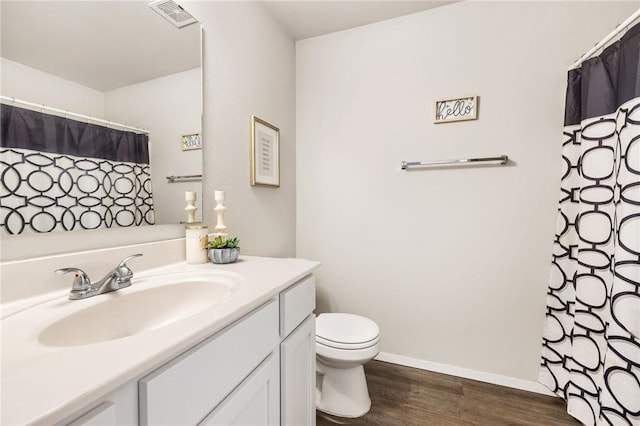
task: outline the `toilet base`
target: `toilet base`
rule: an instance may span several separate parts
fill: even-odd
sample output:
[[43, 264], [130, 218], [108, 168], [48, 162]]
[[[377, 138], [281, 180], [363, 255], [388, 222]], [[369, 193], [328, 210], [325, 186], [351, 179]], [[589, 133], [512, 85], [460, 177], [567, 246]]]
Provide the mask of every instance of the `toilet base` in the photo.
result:
[[316, 401], [316, 409], [327, 414], [339, 417], [352, 418], [360, 417], [364, 415], [370, 410], [371, 404], [363, 366], [359, 365], [347, 368], [339, 368], [331, 367], [317, 360]]

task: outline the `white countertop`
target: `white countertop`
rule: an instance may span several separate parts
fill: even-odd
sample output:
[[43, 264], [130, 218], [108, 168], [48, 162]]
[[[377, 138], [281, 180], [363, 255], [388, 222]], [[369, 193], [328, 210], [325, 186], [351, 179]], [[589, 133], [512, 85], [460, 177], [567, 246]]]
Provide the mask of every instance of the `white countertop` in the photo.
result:
[[[136, 273], [129, 288], [79, 301], [68, 301], [68, 290], [54, 292], [2, 306], [1, 334], [2, 338], [0, 424], [5, 425], [49, 424], [60, 421], [129, 381], [151, 371], [259, 306], [281, 291], [310, 273], [319, 263], [301, 259], [284, 259], [241, 256], [236, 263], [228, 265], [187, 265], [182, 262]], [[136, 281], [161, 273], [181, 271], [226, 271], [240, 277], [239, 284], [225, 300], [205, 310], [177, 322], [132, 336], [81, 346], [58, 347], [46, 346], [39, 342], [38, 335], [48, 325], [76, 310], [101, 302], [110, 297], [117, 297], [116, 293], [136, 290]]]

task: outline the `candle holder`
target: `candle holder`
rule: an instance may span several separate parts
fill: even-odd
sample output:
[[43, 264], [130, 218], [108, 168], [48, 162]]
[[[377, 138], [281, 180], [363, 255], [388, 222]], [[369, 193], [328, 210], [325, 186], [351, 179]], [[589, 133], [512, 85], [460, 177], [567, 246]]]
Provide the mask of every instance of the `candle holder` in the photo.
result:
[[187, 205], [184, 210], [187, 212], [187, 223], [195, 223], [195, 213], [197, 209], [195, 205], [196, 199], [196, 192], [190, 191], [185, 191], [185, 200], [187, 201]]
[[214, 235], [226, 237], [228, 234], [225, 232], [227, 228], [224, 224], [224, 213], [226, 209], [224, 205], [225, 195], [224, 191], [217, 191], [216, 189], [215, 194], [216, 207], [214, 209], [217, 215], [217, 223], [214, 229], [216, 230]]

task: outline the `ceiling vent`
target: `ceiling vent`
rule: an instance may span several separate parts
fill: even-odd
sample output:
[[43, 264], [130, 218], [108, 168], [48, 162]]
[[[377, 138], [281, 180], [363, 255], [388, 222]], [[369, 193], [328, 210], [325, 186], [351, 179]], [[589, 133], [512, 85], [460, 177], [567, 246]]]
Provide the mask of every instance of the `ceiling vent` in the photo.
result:
[[178, 4], [172, 0], [157, 0], [149, 3], [149, 7], [150, 7], [178, 28], [197, 22], [195, 18], [187, 12]]

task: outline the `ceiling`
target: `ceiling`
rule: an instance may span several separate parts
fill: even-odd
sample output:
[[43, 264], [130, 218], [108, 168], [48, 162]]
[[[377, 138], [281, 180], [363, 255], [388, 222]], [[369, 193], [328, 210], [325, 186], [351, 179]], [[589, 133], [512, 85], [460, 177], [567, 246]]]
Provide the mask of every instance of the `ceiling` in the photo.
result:
[[147, 6], [147, 1], [10, 1], [2, 0], [0, 4], [1, 12], [1, 57], [101, 91], [105, 91], [199, 67], [201, 55], [200, 44], [200, 26], [196, 24], [179, 29]]
[[321, 1], [315, 0], [281, 1], [262, 1], [269, 11], [294, 40], [298, 40], [365, 25], [442, 6], [460, 1], [413, 0], [409, 1], [395, 0], [380, 1], [376, 0], [353, 0], [349, 1], [327, 0]]
[[[147, 0], [91, 0], [73, 1], [31, 0], [13, 1], [1, 0], [1, 55], [5, 58], [101, 91], [106, 91], [198, 67], [200, 67], [200, 25], [191, 25], [178, 29], [148, 7]], [[456, 1], [414, 0], [410, 1], [396, 0], [364, 0], [348, 1], [287, 0], [281, 1], [262, 1], [267, 9], [295, 41], [376, 22], [449, 4]]]

